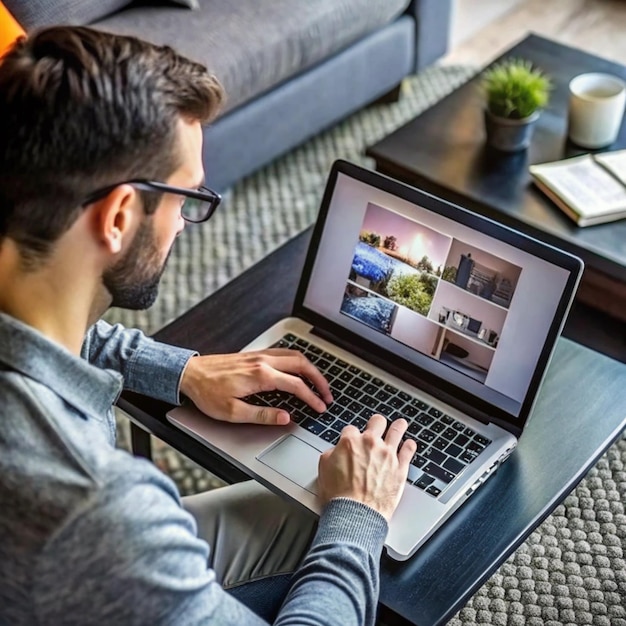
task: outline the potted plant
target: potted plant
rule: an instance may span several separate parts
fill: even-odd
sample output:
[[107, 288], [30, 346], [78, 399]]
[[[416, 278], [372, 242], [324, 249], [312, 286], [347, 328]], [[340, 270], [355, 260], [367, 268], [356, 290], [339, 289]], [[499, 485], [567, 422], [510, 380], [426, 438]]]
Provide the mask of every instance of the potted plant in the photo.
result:
[[500, 150], [512, 152], [527, 148], [530, 142], [534, 125], [540, 114], [541, 109], [548, 104], [551, 85], [550, 79], [538, 68], [532, 66], [531, 62], [523, 59], [511, 58], [495, 65], [486, 71], [483, 77], [482, 84], [486, 99], [485, 122], [488, 144]]

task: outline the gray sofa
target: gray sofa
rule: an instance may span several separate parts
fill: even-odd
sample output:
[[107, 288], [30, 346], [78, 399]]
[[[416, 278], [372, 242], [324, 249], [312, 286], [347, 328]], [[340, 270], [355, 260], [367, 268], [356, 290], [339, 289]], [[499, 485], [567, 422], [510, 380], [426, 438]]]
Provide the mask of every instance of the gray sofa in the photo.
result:
[[5, 5], [27, 30], [54, 23], [88, 24], [108, 31], [135, 35], [154, 42], [167, 44], [207, 65], [223, 83], [228, 95], [228, 103], [220, 116], [205, 132], [205, 164], [208, 184], [222, 191], [241, 178], [361, 107], [394, 91], [404, 77], [431, 63], [447, 50], [451, 0], [134, 0], [6, 0]]

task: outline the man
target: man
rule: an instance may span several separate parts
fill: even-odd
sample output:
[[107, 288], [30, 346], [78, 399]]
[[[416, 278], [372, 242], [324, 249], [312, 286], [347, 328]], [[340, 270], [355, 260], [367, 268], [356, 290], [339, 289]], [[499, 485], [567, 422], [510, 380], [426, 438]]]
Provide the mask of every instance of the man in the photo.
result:
[[[207, 357], [154, 342], [142, 334], [97, 320], [110, 305], [139, 309], [153, 304], [168, 252], [186, 222], [209, 219], [220, 199], [203, 185], [201, 124], [215, 117], [222, 98], [221, 87], [205, 69], [165, 48], [84, 28], [52, 27], [17, 43], [0, 62], [0, 543], [0, 625], [147, 624], [263, 624], [267, 618], [282, 624], [372, 624], [375, 618], [379, 559], [389, 520], [400, 498], [415, 444], [401, 441], [406, 425], [402, 419], [388, 427], [383, 417], [374, 416], [363, 434], [348, 426], [337, 446], [321, 457], [319, 472], [320, 493], [325, 506], [317, 527], [310, 516], [250, 481], [180, 501], [173, 483], [147, 462], [115, 449], [112, 407], [123, 386], [177, 404], [183, 394], [214, 418], [239, 422], [288, 423], [287, 412], [250, 406], [239, 398], [261, 390], [281, 389], [295, 394], [320, 412], [333, 400], [326, 380], [301, 354], [286, 350]], [[313, 382], [318, 393], [311, 391], [301, 377]]]

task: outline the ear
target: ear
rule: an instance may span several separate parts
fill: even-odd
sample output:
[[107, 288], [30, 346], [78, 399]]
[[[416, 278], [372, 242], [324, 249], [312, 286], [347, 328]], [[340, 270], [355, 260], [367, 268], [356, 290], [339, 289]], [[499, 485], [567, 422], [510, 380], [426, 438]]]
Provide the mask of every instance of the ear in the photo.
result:
[[143, 214], [140, 197], [136, 190], [130, 185], [123, 184], [115, 188], [104, 198], [93, 204], [93, 224], [96, 231], [96, 236], [103, 246], [112, 254], [119, 254], [127, 242], [131, 241]]

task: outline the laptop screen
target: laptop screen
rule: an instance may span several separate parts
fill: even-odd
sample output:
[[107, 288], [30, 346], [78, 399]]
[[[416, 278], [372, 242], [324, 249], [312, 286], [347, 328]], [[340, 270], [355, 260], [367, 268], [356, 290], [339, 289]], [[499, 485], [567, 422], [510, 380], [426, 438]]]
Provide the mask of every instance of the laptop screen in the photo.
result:
[[416, 372], [431, 374], [431, 380], [444, 380], [448, 388], [457, 389], [506, 417], [519, 418], [530, 394], [534, 396], [551, 351], [559, 333], [582, 268], [580, 260], [467, 211], [379, 175], [346, 165], [348, 173], [339, 171], [331, 175], [307, 265], [302, 301], [303, 307], [338, 327], [415, 367]]

